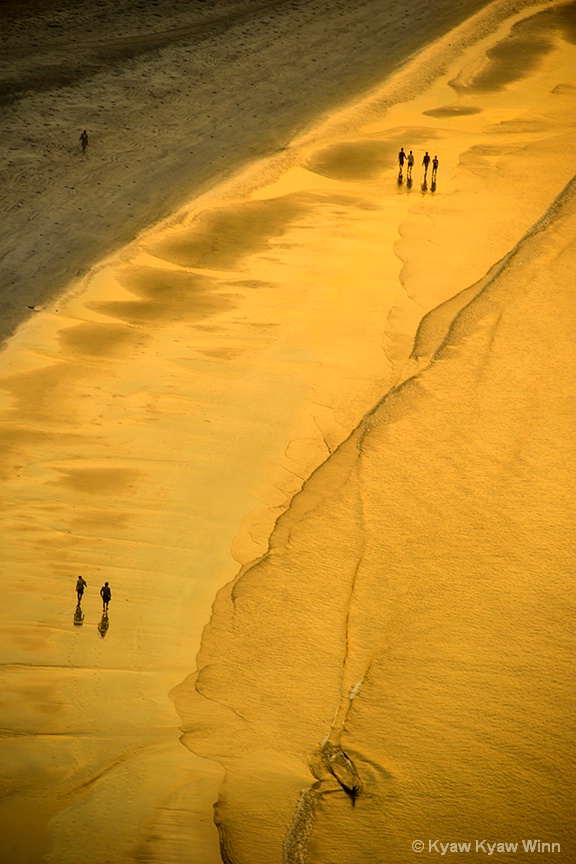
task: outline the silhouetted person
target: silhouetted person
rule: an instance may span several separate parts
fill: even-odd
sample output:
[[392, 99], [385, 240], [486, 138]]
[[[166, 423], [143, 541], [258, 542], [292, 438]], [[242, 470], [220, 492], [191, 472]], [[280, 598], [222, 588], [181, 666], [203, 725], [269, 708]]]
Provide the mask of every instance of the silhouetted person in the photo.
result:
[[107, 581], [104, 585], [100, 590], [100, 594], [102, 598], [103, 604], [103, 611], [107, 612], [109, 603], [111, 599], [111, 590]]
[[402, 146], [401, 148], [398, 155], [398, 161], [399, 165], [400, 173], [402, 173], [402, 171], [405, 159], [406, 159], [406, 155]]
[[424, 167], [424, 179], [426, 179], [427, 175], [428, 168], [431, 160], [427, 150], [424, 157], [423, 156], [423, 161], [422, 163]]
[[82, 576], [78, 576], [76, 587], [77, 594], [78, 598], [78, 604], [80, 605], [84, 591], [87, 586], [86, 582]]
[[79, 139], [81, 143], [83, 153], [84, 151], [85, 153], [88, 143], [88, 137], [87, 132], [88, 131], [84, 130], [81, 134]]
[[432, 161], [432, 175], [431, 173], [432, 182], [435, 182], [436, 180], [438, 165], [439, 164], [437, 156], [435, 155], [433, 160]]
[[411, 178], [412, 174], [412, 170], [414, 163], [414, 156], [412, 150], [410, 150], [408, 155], [407, 158], [407, 178]]

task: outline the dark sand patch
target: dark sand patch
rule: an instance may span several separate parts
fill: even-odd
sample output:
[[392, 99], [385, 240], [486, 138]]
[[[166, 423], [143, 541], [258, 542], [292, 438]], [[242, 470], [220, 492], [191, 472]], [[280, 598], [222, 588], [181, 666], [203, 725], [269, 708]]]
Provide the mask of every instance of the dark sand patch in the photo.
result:
[[449, 83], [457, 90], [485, 92], [496, 91], [517, 80], [528, 75], [538, 67], [544, 57], [554, 49], [555, 39], [559, 36], [572, 43], [576, 42], [576, 2], [562, 7], [545, 10], [525, 20], [518, 22], [513, 26], [509, 35], [487, 51], [487, 66], [469, 82], [463, 83], [457, 79]]
[[282, 201], [249, 201], [203, 214], [189, 228], [178, 232], [166, 240], [148, 246], [151, 255], [181, 266], [220, 270], [232, 269], [241, 257], [269, 247], [271, 238], [281, 236], [287, 226], [306, 210], [289, 198]]
[[366, 180], [373, 179], [394, 161], [396, 154], [396, 146], [393, 142], [375, 141], [356, 141], [336, 144], [321, 151], [309, 160], [306, 167], [318, 174], [334, 179], [347, 181]]
[[59, 333], [59, 340], [65, 352], [77, 353], [102, 358], [119, 356], [126, 350], [142, 341], [142, 334], [128, 327], [107, 323], [83, 323], [67, 329]]
[[7, 420], [17, 420], [24, 423], [32, 423], [47, 424], [48, 428], [53, 424], [73, 425], [76, 421], [77, 407], [85, 395], [87, 385], [81, 381], [81, 377], [86, 374], [86, 369], [81, 371], [71, 364], [58, 362], [42, 368], [13, 375], [2, 384], [2, 388], [13, 395], [14, 403], [11, 414], [6, 413]]
[[72, 490], [76, 493], [87, 495], [117, 495], [135, 487], [136, 479], [141, 476], [141, 472], [133, 469], [128, 469], [120, 466], [88, 467], [84, 466], [76, 469], [68, 466], [60, 468], [54, 465], [56, 471], [62, 476], [58, 479], [49, 482], [53, 485], [59, 485]]
[[79, 507], [78, 515], [69, 522], [72, 529], [84, 533], [92, 532], [100, 534], [105, 530], [121, 531], [128, 528], [134, 518], [134, 514], [122, 513], [116, 508], [112, 510], [106, 507], [98, 508], [100, 509], [92, 508], [83, 510]]
[[217, 294], [209, 289], [209, 280], [204, 281], [185, 273], [158, 273], [157, 270], [143, 268], [138, 272], [125, 279], [125, 287], [142, 299], [132, 300], [105, 301], [101, 303], [92, 303], [89, 308], [132, 325], [156, 328], [171, 321], [197, 321], [233, 307], [235, 302], [229, 297]]
[[447, 105], [435, 109], [431, 109], [423, 112], [424, 115], [442, 118], [443, 117], [452, 117], [473, 115], [482, 112], [480, 108], [471, 106], [451, 105]]
[[307, 161], [306, 168], [328, 178], [344, 181], [359, 181], [376, 179], [383, 171], [396, 163], [399, 147], [404, 146], [406, 152], [414, 146], [440, 136], [436, 131], [423, 127], [413, 127], [393, 131], [386, 140], [353, 141], [337, 143], [318, 151]]

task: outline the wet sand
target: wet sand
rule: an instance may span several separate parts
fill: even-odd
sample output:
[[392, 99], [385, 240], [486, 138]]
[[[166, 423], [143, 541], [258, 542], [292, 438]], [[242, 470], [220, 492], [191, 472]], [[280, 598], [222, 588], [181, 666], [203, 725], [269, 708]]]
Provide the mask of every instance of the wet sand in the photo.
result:
[[[409, 841], [418, 837], [519, 832], [572, 844], [566, 810], [570, 641], [568, 626], [569, 402], [574, 221], [570, 169], [574, 146], [574, 32], [557, 3], [529, 23], [502, 2], [430, 46], [360, 102], [328, 116], [270, 159], [259, 158], [99, 265], [17, 331], [2, 354], [5, 581], [3, 694], [5, 790], [3, 809], [4, 860], [67, 862], [222, 860], [247, 861], [407, 860]], [[395, 155], [401, 144], [418, 154], [412, 187], [397, 182]], [[423, 149], [441, 153], [437, 189], [420, 188]], [[242, 565], [240, 577], [219, 592], [202, 644], [197, 675], [186, 681], [215, 593]], [[82, 626], [74, 626], [74, 582], [81, 571], [88, 581]], [[114, 588], [109, 617], [103, 622], [97, 592], [106, 578]], [[188, 734], [181, 747], [170, 690]], [[523, 784], [496, 783], [497, 772], [525, 778]], [[216, 797], [219, 835], [211, 818]]]

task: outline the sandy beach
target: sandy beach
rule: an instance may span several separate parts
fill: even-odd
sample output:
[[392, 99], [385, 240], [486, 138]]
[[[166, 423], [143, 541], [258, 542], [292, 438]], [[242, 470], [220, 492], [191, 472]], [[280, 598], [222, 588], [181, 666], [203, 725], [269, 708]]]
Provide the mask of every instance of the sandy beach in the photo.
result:
[[[103, 1], [88, 8], [69, 3], [5, 4], [2, 113], [1, 357], [0, 384], [3, 565], [0, 830], [2, 864], [152, 863], [329, 864], [348, 860], [403, 864], [441, 853], [433, 843], [464, 843], [455, 860], [481, 860], [492, 845], [498, 861], [571, 861], [576, 849], [571, 806], [574, 788], [574, 497], [574, 353], [576, 4], [559, 2], [410, 2], [395, 10], [383, 3], [227, 1], [141, 5]], [[416, 154], [412, 177], [397, 171], [400, 146]], [[108, 580], [113, 589], [109, 612], [104, 614], [98, 589]], [[421, 164], [425, 151], [439, 158], [437, 178]], [[79, 573], [89, 583], [79, 605], [74, 588]], [[90, 133], [86, 154], [77, 139], [84, 126]]]
[[[29, 313], [60, 293], [63, 286], [136, 237], [141, 230], [169, 216], [194, 195], [219, 184], [246, 163], [283, 150], [297, 134], [325, 113], [374, 85], [412, 53], [485, 4], [485, 0], [440, 0], [432, 10], [424, 0], [414, 0], [402, 10], [371, 0], [350, 4], [341, 0], [158, 0], [154, 3], [102, 0], [96, 3], [47, 0], [3, 0], [0, 34], [0, 71], [2, 118], [0, 165], [2, 234], [0, 239], [1, 335], [8, 335]], [[82, 154], [78, 138], [85, 127], [90, 132], [87, 153]]]

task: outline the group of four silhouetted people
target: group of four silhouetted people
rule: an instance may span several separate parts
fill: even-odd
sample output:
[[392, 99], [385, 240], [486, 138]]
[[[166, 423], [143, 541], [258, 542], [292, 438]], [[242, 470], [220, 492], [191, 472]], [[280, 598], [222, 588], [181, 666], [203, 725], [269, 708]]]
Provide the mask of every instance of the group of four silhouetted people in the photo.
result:
[[[411, 179], [412, 175], [412, 170], [414, 163], [414, 156], [411, 149], [407, 155], [402, 146], [398, 155], [398, 159], [400, 170], [400, 176], [402, 173], [405, 161], [407, 165], [407, 178]], [[436, 179], [439, 161], [436, 154], [432, 160], [427, 150], [426, 150], [422, 163], [424, 170], [424, 182], [426, 181], [428, 169], [432, 162], [432, 170], [431, 177], [433, 183]]]

